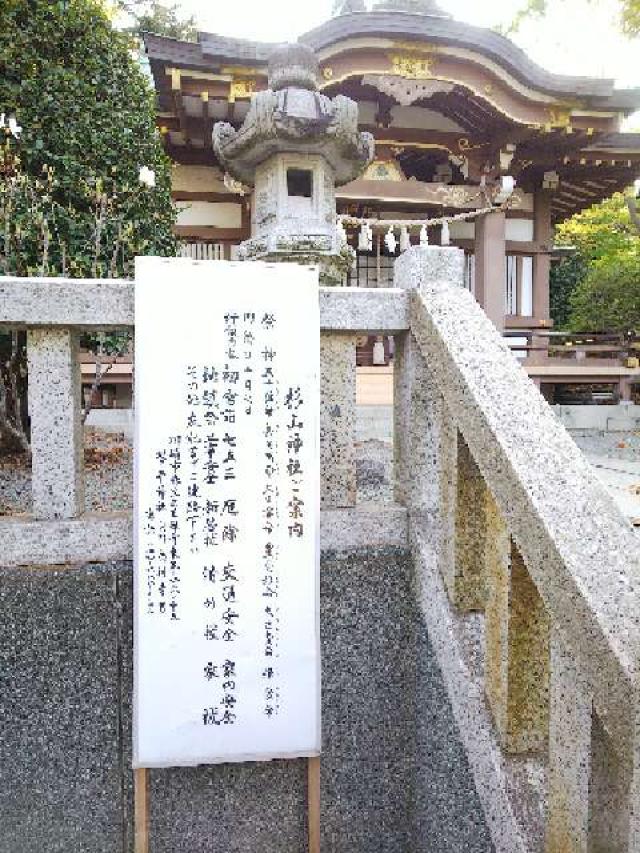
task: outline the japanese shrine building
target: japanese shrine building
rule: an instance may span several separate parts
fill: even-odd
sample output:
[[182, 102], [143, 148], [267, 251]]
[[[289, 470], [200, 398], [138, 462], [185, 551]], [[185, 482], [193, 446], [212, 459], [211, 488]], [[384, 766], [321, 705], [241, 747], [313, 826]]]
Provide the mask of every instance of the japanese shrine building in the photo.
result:
[[[452, 242], [466, 250], [468, 284], [495, 324], [506, 332], [530, 374], [551, 400], [554, 386], [578, 383], [610, 387], [623, 398], [630, 398], [632, 383], [640, 383], [637, 361], [594, 347], [572, 348], [573, 358], [549, 358], [549, 278], [554, 224], [632, 184], [640, 175], [640, 134], [619, 132], [622, 120], [640, 107], [640, 90], [616, 90], [611, 80], [550, 74], [532, 62], [523, 51], [497, 33], [453, 20], [428, 0], [392, 0], [376, 3], [371, 12], [352, 0], [342, 5], [345, 11], [298, 39], [313, 49], [320, 63], [322, 92], [332, 98], [343, 93], [359, 103], [359, 128], [375, 136], [376, 158], [361, 178], [336, 189], [338, 213], [397, 221], [455, 214], [486, 206], [485, 188], [491, 189], [507, 174], [517, 181], [511, 208], [450, 225]], [[174, 164], [173, 197], [179, 209], [177, 232], [194, 258], [232, 258], [234, 246], [250, 236], [251, 194], [241, 195], [217, 163], [211, 142], [213, 123], [225, 120], [238, 128], [246, 116], [252, 94], [267, 87], [267, 61], [276, 45], [199, 33], [197, 42], [184, 42], [148, 34], [144, 39], [158, 98], [157, 123]], [[382, 227], [377, 229], [371, 252], [358, 252], [356, 269], [345, 283], [371, 287], [392, 285], [393, 256], [388, 253]], [[430, 242], [439, 242], [439, 229], [430, 231]], [[350, 245], [357, 247], [357, 232], [349, 231]], [[419, 229], [413, 228], [412, 241], [417, 242]]]

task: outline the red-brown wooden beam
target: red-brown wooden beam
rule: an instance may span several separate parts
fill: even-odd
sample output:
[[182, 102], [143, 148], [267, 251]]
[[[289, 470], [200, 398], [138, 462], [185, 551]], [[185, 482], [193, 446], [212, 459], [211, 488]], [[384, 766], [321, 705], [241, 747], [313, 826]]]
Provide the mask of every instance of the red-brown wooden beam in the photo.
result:
[[174, 226], [174, 234], [181, 239], [186, 240], [207, 240], [215, 242], [239, 242], [247, 238], [246, 231], [242, 228], [230, 229], [220, 228], [213, 226], [186, 226]]
[[229, 193], [198, 191], [172, 191], [171, 195], [174, 201], [198, 201], [216, 203], [242, 203], [242, 197], [230, 192]]
[[174, 145], [167, 141], [165, 144], [165, 150], [168, 156], [175, 162], [182, 165], [193, 165], [218, 166], [212, 147], [199, 148]]
[[[429, 146], [441, 146], [457, 156], [466, 154], [468, 149], [464, 143], [460, 147], [460, 142], [467, 139], [467, 134], [460, 132], [450, 132], [410, 128], [395, 127], [381, 128], [374, 125], [361, 125], [360, 130], [370, 132], [377, 142], [387, 145], [394, 145], [410, 147]], [[468, 141], [471, 146], [484, 146], [489, 147], [492, 143], [491, 137], [482, 134]]]

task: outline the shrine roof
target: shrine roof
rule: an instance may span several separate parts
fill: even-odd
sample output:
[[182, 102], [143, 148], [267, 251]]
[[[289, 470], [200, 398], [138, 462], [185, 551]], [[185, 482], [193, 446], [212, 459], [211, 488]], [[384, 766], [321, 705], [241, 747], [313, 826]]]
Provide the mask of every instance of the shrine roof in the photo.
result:
[[[414, 41], [417, 48], [425, 44], [465, 49], [496, 63], [522, 83], [556, 97], [565, 99], [573, 97], [594, 99], [599, 107], [632, 111], [640, 107], [640, 89], [616, 89], [612, 79], [554, 74], [533, 62], [524, 51], [507, 38], [492, 30], [475, 26], [443, 16], [403, 12], [372, 11], [338, 15], [299, 37], [299, 41], [321, 53], [341, 43], [356, 39], [379, 38], [404, 42], [406, 48]], [[277, 44], [221, 36], [213, 33], [199, 32], [197, 42], [183, 42], [150, 34], [144, 36], [150, 61], [178, 63], [195, 68], [210, 69], [220, 62], [243, 63], [259, 67], [264, 66]]]
[[587, 150], [591, 149], [596, 150], [604, 150], [609, 149], [617, 151], [632, 151], [636, 152], [640, 150], [640, 132], [614, 132], [601, 137], [593, 145], [588, 146]]
[[635, 108], [640, 105], [640, 89], [616, 90], [613, 79], [554, 74], [533, 62], [524, 51], [504, 36], [490, 29], [475, 26], [446, 17], [431, 15], [419, 15], [399, 12], [392, 14], [376, 11], [364, 14], [351, 14], [334, 17], [303, 36], [299, 39], [318, 51], [344, 40], [364, 36], [377, 36], [406, 39], [417, 43], [426, 40], [435, 45], [439, 44], [464, 47], [493, 59], [520, 80], [550, 94], [565, 97], [576, 95], [582, 97], [607, 98], [617, 105]]
[[[494, 181], [507, 169], [523, 192], [531, 194], [546, 183], [556, 184], [551, 211], [556, 222], [632, 184], [640, 174], [640, 133], [619, 133], [622, 118], [640, 107], [640, 89], [616, 90], [612, 80], [552, 74], [534, 63], [522, 50], [500, 34], [439, 15], [380, 10], [339, 15], [300, 37], [299, 42], [313, 49], [320, 65], [319, 91], [328, 98], [343, 96], [359, 104], [359, 129], [374, 136], [378, 160], [395, 164], [406, 184], [387, 188], [387, 198], [421, 204], [442, 170], [452, 171], [454, 184], [477, 186], [483, 175]], [[268, 60], [278, 45], [199, 32], [196, 43], [146, 34], [144, 38], [157, 93], [156, 123], [164, 139], [165, 150], [178, 164], [220, 166], [211, 143], [214, 124], [222, 121], [238, 132], [243, 124], [255, 95], [268, 87]], [[384, 187], [365, 188], [360, 181], [359, 188], [378, 199]]]

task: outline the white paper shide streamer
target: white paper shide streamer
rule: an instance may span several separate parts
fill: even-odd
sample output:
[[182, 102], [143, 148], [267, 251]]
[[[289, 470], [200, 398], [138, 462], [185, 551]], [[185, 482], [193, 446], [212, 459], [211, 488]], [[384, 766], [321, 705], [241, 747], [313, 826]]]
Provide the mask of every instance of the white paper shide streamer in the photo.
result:
[[396, 237], [392, 227], [390, 227], [385, 236], [385, 243], [386, 247], [390, 254], [395, 254], [397, 246], [397, 241]]

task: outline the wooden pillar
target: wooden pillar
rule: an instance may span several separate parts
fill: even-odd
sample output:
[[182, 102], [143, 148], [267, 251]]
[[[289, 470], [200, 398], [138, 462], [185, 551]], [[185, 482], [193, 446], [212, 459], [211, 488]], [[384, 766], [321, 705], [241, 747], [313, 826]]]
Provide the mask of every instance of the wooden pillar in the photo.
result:
[[[549, 297], [550, 254], [546, 251], [535, 253], [533, 264], [533, 316], [539, 320], [548, 320], [550, 316]], [[549, 191], [539, 189], [534, 195], [534, 240], [540, 249], [544, 247], [550, 250], [552, 239], [551, 208], [551, 195]]]
[[142, 768], [134, 770], [134, 853], [149, 853], [149, 773], [148, 769]]
[[505, 322], [506, 284], [505, 257], [506, 259], [505, 212], [497, 211], [477, 218], [475, 229], [475, 292], [477, 300], [497, 328], [503, 331]]
[[621, 377], [620, 382], [619, 390], [620, 396], [621, 401], [631, 402], [633, 399], [633, 387], [630, 379], [626, 377]]
[[320, 822], [321, 806], [321, 760], [319, 756], [308, 759], [308, 849], [308, 853], [320, 853], [321, 849], [321, 826]]

